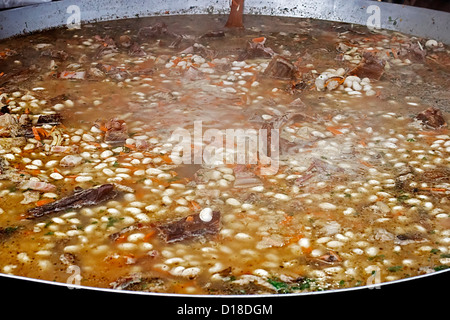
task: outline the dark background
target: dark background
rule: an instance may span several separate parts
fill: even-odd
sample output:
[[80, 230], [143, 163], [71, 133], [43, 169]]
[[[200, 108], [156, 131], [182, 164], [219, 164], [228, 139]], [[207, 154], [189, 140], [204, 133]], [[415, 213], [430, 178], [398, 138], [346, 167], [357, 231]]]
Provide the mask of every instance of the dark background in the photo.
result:
[[[137, 294], [115, 293], [85, 289], [69, 289], [64, 286], [43, 284], [37, 282], [0, 277], [0, 285], [3, 292], [1, 303], [3, 319], [28, 316], [49, 318], [74, 319], [84, 318], [93, 319], [171, 319], [204, 319], [204, 316], [181, 316], [177, 314], [178, 307], [187, 306], [205, 306], [220, 310], [223, 303], [228, 306], [240, 304], [271, 306], [272, 315], [258, 315], [257, 319], [334, 319], [338, 318], [362, 319], [370, 317], [396, 319], [436, 318], [439, 314], [448, 318], [449, 308], [448, 287], [450, 283], [450, 270], [439, 274], [392, 284], [386, 284], [377, 289], [359, 289], [355, 290], [304, 296], [294, 296], [282, 295], [271, 298], [234, 298], [162, 297]], [[255, 319], [257, 316], [230, 314], [222, 316], [216, 311], [209, 319]]]

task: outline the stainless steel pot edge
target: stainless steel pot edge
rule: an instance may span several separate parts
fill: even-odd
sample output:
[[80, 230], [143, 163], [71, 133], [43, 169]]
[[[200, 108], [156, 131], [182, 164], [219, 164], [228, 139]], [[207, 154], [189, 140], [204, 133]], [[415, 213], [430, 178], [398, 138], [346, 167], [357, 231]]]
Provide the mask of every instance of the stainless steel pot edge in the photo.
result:
[[[70, 5], [78, 6], [82, 23], [159, 15], [206, 14], [225, 14], [229, 12], [229, 0], [223, 0], [174, 0], [170, 1], [160, 0], [80, 0], [76, 2], [68, 0], [47, 3], [0, 11], [0, 39], [66, 25], [73, 11], [67, 11]], [[293, 17], [310, 18], [366, 25], [375, 12], [368, 6], [375, 6], [379, 8], [381, 29], [393, 30], [416, 36], [435, 39], [450, 45], [450, 13], [402, 5], [364, 0], [245, 0], [245, 13], [256, 15], [269, 15]]]
[[356, 287], [318, 291], [297, 293], [281, 294], [276, 294], [244, 295], [202, 295], [204, 294], [197, 295], [187, 294], [165, 293], [150, 292], [138, 291], [120, 290], [108, 288], [103, 288], [70, 284], [39, 279], [30, 278], [8, 274], [0, 273], [0, 277], [15, 279], [21, 281], [29, 281], [46, 285], [53, 286], [67, 287], [68, 289], [83, 290], [91, 290], [114, 294], [124, 294], [145, 295], [159, 297], [190, 298], [194, 297], [203, 298], [275, 298], [305, 296], [338, 293], [342, 293], [359, 290], [377, 290], [389, 285], [399, 285], [404, 282], [408, 281], [412, 281], [442, 274], [450, 271], [450, 269], [443, 270], [437, 271], [431, 273], [420, 275], [409, 278], [400, 279], [391, 281]]

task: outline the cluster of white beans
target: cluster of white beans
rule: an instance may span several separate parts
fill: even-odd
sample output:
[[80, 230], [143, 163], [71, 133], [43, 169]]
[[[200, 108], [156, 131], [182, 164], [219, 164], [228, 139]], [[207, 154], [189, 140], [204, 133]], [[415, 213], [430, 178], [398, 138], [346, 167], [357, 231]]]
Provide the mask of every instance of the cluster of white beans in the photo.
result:
[[[113, 247], [104, 243], [108, 236], [138, 222], [150, 222], [156, 219], [169, 220], [193, 213], [188, 203], [195, 201], [203, 208], [199, 217], [204, 221], [210, 221], [212, 212], [218, 205], [222, 209], [220, 239], [231, 240], [220, 244], [211, 241], [172, 244], [161, 247], [161, 261], [153, 268], [169, 272], [173, 276], [193, 278], [205, 271], [216, 281], [229, 280], [220, 273], [235, 261], [250, 262], [256, 259], [265, 258], [252, 273], [255, 278], [242, 278], [235, 281], [265, 279], [274, 275], [281, 265], [287, 269], [299, 263], [294, 257], [302, 256], [304, 248], [310, 248], [311, 258], [319, 258], [331, 250], [339, 251], [346, 262], [317, 270], [305, 265], [305, 274], [323, 281], [328, 277], [358, 277], [362, 266], [351, 262], [354, 255], [372, 258], [381, 253], [377, 241], [393, 240], [387, 230], [393, 219], [416, 231], [425, 232], [424, 227], [411, 219], [409, 214], [389, 216], [388, 213], [413, 212], [420, 206], [431, 216], [437, 219], [446, 219], [449, 214], [434, 204], [429, 195], [411, 195], [401, 203], [394, 195], [395, 175], [367, 167], [365, 175], [344, 185], [337, 185], [330, 191], [306, 193], [295, 185], [275, 191], [263, 185], [252, 187], [248, 190], [272, 201], [275, 205], [275, 210], [245, 202], [239, 198], [239, 194], [230, 190], [235, 178], [232, 168], [221, 165], [211, 168], [205, 175], [206, 181], [191, 188], [181, 183], [172, 182], [167, 186], [156, 184], [152, 179], [171, 180], [175, 165], [165, 165], [161, 156], [150, 157], [143, 152], [130, 150], [120, 159], [116, 156], [126, 150], [122, 147], [111, 147], [102, 141], [102, 132], [95, 126], [65, 129], [61, 146], [79, 146], [79, 152], [57, 154], [47, 161], [44, 152], [32, 152], [24, 158], [21, 147], [14, 147], [9, 151], [0, 150], [7, 161], [23, 161], [27, 169], [41, 171], [42, 179], [50, 182], [60, 180], [86, 186], [95, 181], [115, 183], [124, 192], [123, 201], [109, 201], [97, 207], [66, 212], [45, 222], [36, 223], [32, 231], [43, 236], [35, 253], [40, 269], [52, 269], [52, 251], [56, 245], [55, 239], [71, 239], [63, 249], [65, 253], [89, 252], [106, 258], [131, 253], [148, 253], [155, 249], [151, 241], [143, 241], [145, 234], [138, 230], [128, 234], [125, 241], [117, 244]], [[450, 162], [450, 137], [444, 134], [435, 136], [431, 146], [418, 142], [424, 137], [419, 134], [408, 134], [382, 127], [376, 132], [370, 127], [356, 129], [368, 135], [367, 148], [357, 147], [364, 161], [368, 162], [381, 150], [385, 160], [397, 168], [409, 165], [419, 172]], [[288, 213], [282, 206], [296, 199], [306, 206], [318, 206], [322, 211], [350, 217], [357, 214], [355, 207], [366, 203], [370, 209], [380, 214], [367, 233], [348, 231], [337, 222], [325, 221], [318, 231], [311, 227], [304, 227], [302, 238], [292, 243], [286, 243], [282, 236], [283, 229], [279, 224]], [[231, 62], [231, 69], [225, 74], [215, 74], [215, 70], [200, 55], [188, 54], [181, 57], [172, 56], [164, 67], [186, 70], [193, 66], [209, 76], [213, 84], [221, 83], [220, 90], [230, 93], [248, 92], [260, 84], [252, 78], [267, 67], [267, 62], [251, 63], [240, 61]], [[36, 99], [32, 93], [16, 91], [7, 97], [13, 112], [19, 112], [25, 108], [39, 109], [45, 106], [57, 111], [73, 107], [76, 103], [69, 99], [49, 107], [46, 100]], [[131, 131], [139, 133], [126, 141], [127, 145], [134, 145], [140, 139], [148, 141], [153, 145], [148, 152], [157, 155], [173, 155], [176, 151], [170, 139], [156, 138], [142, 129], [143, 123], [136, 121], [128, 124]], [[350, 129], [343, 127], [341, 141], [325, 140], [319, 141], [312, 156], [318, 158], [325, 157], [331, 160], [346, 146], [355, 145], [357, 137]], [[310, 165], [310, 158], [294, 157], [281, 162], [291, 169], [270, 177], [266, 181], [277, 185], [299, 178]], [[375, 94], [371, 80], [348, 75], [340, 86], [333, 88], [355, 96]], [[310, 124], [310, 130], [285, 128], [285, 132], [293, 138], [320, 138], [333, 137], [331, 133]], [[368, 116], [378, 121], [393, 122], [392, 128], [402, 128], [405, 119], [394, 112], [377, 113], [369, 112]], [[345, 69], [327, 69], [319, 75], [315, 83], [318, 90], [325, 90], [326, 81], [334, 77], [344, 77]], [[142, 199], [137, 200], [133, 190], [120, 184], [140, 181], [147, 192]], [[450, 234], [448, 230], [440, 233], [439, 251], [449, 253]], [[367, 258], [362, 269], [367, 277], [380, 266]], [[329, 125], [345, 125], [350, 123], [345, 115], [335, 115]], [[343, 58], [357, 65], [361, 58], [353, 48]], [[23, 252], [16, 255], [19, 263], [31, 263], [34, 258]], [[22, 150], [33, 150], [39, 141], [28, 139]], [[430, 252], [433, 248], [430, 243], [424, 243], [415, 254]], [[88, 38], [81, 44], [95, 50], [99, 44]], [[3, 190], [0, 196], [18, 197], [18, 192]], [[412, 258], [403, 260], [403, 266], [414, 266], [418, 263]], [[17, 265], [7, 265], [1, 271], [12, 274]], [[136, 91], [136, 98], [147, 103], [145, 94]], [[305, 226], [310, 225], [311, 213], [302, 217]], [[47, 191], [42, 197], [57, 198], [57, 194]], [[401, 245], [394, 245], [391, 250], [398, 252], [404, 250]], [[412, 186], [431, 187], [425, 183], [412, 182]], [[212, 64], [230, 63], [216, 58]], [[391, 60], [395, 64], [402, 65], [410, 62]], [[385, 280], [396, 280], [395, 274], [390, 274]], [[262, 101], [263, 97], [256, 94], [255, 103]], [[317, 182], [319, 191], [327, 182]], [[382, 263], [391, 267], [391, 261], [384, 259]], [[101, 104], [101, 98], [94, 100], [94, 106]], [[126, 80], [119, 85], [130, 85], [131, 80]], [[83, 221], [88, 221], [83, 229], [78, 228]], [[31, 91], [42, 91], [46, 88], [36, 87]], [[271, 114], [263, 114], [265, 120], [271, 119]], [[228, 255], [230, 261], [217, 261]], [[114, 54], [103, 58], [114, 60]], [[448, 263], [447, 258], [442, 258], [440, 263]], [[341, 161], [340, 166], [345, 169], [347, 164]], [[213, 195], [214, 202], [204, 194]], [[137, 77], [133, 80], [151, 81]], [[133, 271], [141, 271], [137, 265]], [[85, 265], [87, 269], [96, 267]], [[47, 48], [43, 45], [37, 49]]]
[[[320, 91], [325, 90], [344, 90], [347, 94], [356, 96], [364, 94], [367, 96], [373, 96], [377, 93], [372, 87], [371, 82], [369, 78], [365, 78], [361, 79], [357, 76], [348, 76], [344, 77], [346, 71], [342, 68], [336, 69], [328, 69], [323, 72], [316, 78], [315, 83], [316, 89]], [[343, 83], [339, 85], [339, 81], [343, 81]]]

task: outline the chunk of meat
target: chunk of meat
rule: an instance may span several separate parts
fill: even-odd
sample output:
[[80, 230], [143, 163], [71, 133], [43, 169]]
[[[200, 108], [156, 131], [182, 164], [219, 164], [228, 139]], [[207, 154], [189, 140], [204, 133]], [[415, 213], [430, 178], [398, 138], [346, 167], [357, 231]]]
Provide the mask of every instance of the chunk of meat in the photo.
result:
[[427, 239], [426, 234], [418, 232], [406, 232], [408, 233], [399, 234], [395, 237], [394, 242], [395, 244], [404, 245], [416, 242], [422, 242], [427, 241]]
[[447, 124], [444, 117], [442, 111], [439, 109], [434, 107], [430, 107], [416, 115], [415, 119], [421, 121], [424, 125], [433, 129], [437, 129], [446, 126]]
[[266, 68], [263, 74], [270, 77], [278, 79], [289, 80], [294, 79], [296, 75], [296, 69], [294, 65], [285, 58], [279, 55], [275, 55], [272, 59], [269, 64]]
[[379, 80], [383, 75], [386, 62], [385, 60], [379, 58], [375, 55], [369, 52], [363, 54], [363, 58], [359, 65], [349, 72], [349, 75], [354, 75], [360, 77], [361, 79], [366, 77], [372, 80]]
[[44, 124], [56, 125], [61, 123], [63, 118], [61, 114], [57, 113], [53, 113], [55, 114], [40, 115], [37, 122], [37, 125]]
[[216, 38], [223, 37], [225, 36], [225, 32], [221, 30], [217, 30], [219, 31], [211, 31], [206, 33], [199, 37], [201, 38], [199, 39], [204, 38]]
[[97, 71], [93, 70], [89, 70], [92, 72], [91, 75], [98, 78], [102, 77], [102, 76], [98, 71], [110, 77], [115, 80], [121, 81], [128, 77], [129, 75], [128, 71], [122, 68], [107, 64], [103, 64], [99, 63], [100, 64], [97, 64], [95, 69], [99, 70]]
[[7, 113], [0, 116], [0, 137], [15, 137], [19, 131], [20, 127], [17, 116], [12, 114]]
[[320, 159], [314, 158], [311, 163], [310, 167], [306, 170], [302, 176], [295, 180], [295, 185], [301, 187], [305, 186], [305, 182], [309, 181], [311, 178], [315, 182], [321, 181], [334, 180], [339, 181], [346, 178], [346, 174], [345, 170], [337, 166], [328, 163]]
[[106, 36], [103, 38], [99, 36], [94, 37], [99, 41], [101, 42], [101, 45], [96, 52], [94, 58], [97, 59], [102, 57], [106, 55], [118, 52], [118, 49], [115, 40], [109, 36]]
[[199, 43], [195, 43], [182, 51], [181, 50], [180, 54], [194, 54], [200, 55], [205, 58], [211, 59], [211, 60], [215, 58], [217, 54], [214, 50], [208, 48]]
[[69, 56], [69, 54], [63, 50], [53, 50], [52, 49], [48, 50], [42, 51], [41, 55], [44, 56], [50, 57], [51, 58], [60, 60], [65, 61]]
[[133, 42], [130, 36], [126, 35], [122, 35], [119, 37], [119, 41], [118, 41], [120, 46], [125, 48], [129, 48], [132, 44]]
[[247, 43], [247, 47], [245, 51], [238, 59], [238, 60], [242, 60], [260, 58], [269, 58], [274, 57], [275, 53], [271, 48], [267, 47], [264, 46], [266, 39], [264, 37], [262, 41], [250, 41]]
[[126, 124], [124, 120], [114, 118], [109, 120], [105, 123], [100, 120], [95, 121], [95, 126], [96, 126], [105, 132], [104, 137], [105, 142], [111, 145], [123, 145], [128, 137], [128, 129]]
[[[272, 154], [272, 149], [277, 147], [275, 140], [272, 145], [272, 134], [279, 132], [282, 127], [289, 121], [299, 119], [312, 121], [316, 119], [302, 112], [287, 112], [268, 121], [265, 121], [262, 125], [260, 129], [267, 130], [267, 138], [262, 147], [262, 150], [266, 152], [266, 155], [270, 157]], [[303, 102], [299, 98], [291, 102], [290, 106], [297, 108], [297, 109], [302, 108], [305, 106]]]
[[158, 22], [150, 26], [139, 29], [138, 33], [138, 37], [146, 39], [151, 38], [156, 38], [161, 37], [161, 36], [170, 34], [168, 30], [167, 25], [163, 22]]
[[337, 263], [342, 261], [342, 259], [337, 253], [333, 251], [330, 251], [324, 255], [319, 257], [317, 261], [319, 264], [323, 264], [327, 265]]
[[133, 42], [135, 43], [132, 43], [129, 49], [128, 54], [129, 56], [142, 57], [147, 55], [146, 53], [137, 42]]
[[425, 182], [432, 183], [450, 183], [450, 168], [449, 168], [445, 166], [437, 166], [436, 168], [424, 170], [421, 174], [420, 176], [420, 180]]
[[61, 79], [71, 79], [80, 80], [84, 80], [86, 76], [86, 72], [84, 71], [63, 71], [59, 73], [58, 77]]
[[40, 192], [36, 191], [32, 191], [28, 190], [23, 193], [24, 198], [23, 199], [20, 203], [23, 204], [27, 204], [31, 203], [36, 202], [39, 200], [40, 196]]
[[248, 188], [260, 185], [262, 184], [262, 182], [256, 175], [256, 174], [251, 171], [244, 165], [237, 165], [234, 169], [235, 178], [234, 185], [235, 188]]
[[200, 214], [193, 214], [179, 220], [165, 224], [161, 225], [157, 227], [164, 239], [168, 243], [177, 242], [192, 239], [203, 236], [216, 234], [219, 230], [220, 224], [220, 211], [212, 211], [212, 219], [209, 221], [203, 221], [200, 216]]
[[72, 194], [63, 198], [47, 204], [30, 209], [23, 217], [27, 219], [33, 219], [57, 212], [62, 212], [68, 209], [74, 209], [99, 204], [105, 201], [115, 198], [118, 194], [113, 184], [106, 184], [87, 189], [76, 188]]
[[398, 55], [401, 59], [405, 59], [407, 58], [414, 61], [423, 62], [427, 54], [427, 50], [418, 42], [411, 42], [407, 43], [401, 44], [401, 47], [398, 51]]
[[46, 182], [40, 181], [31, 180], [27, 180], [22, 182], [21, 182], [19, 186], [20, 189], [25, 190], [29, 189], [38, 191], [47, 192], [52, 192], [56, 190], [56, 186], [52, 184]]

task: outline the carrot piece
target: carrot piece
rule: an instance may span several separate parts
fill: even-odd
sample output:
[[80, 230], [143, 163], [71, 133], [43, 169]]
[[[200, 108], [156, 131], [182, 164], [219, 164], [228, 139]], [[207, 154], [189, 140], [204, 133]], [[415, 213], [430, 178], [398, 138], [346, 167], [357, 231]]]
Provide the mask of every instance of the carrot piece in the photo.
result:
[[198, 203], [194, 201], [190, 201], [189, 204], [189, 206], [192, 210], [197, 211], [201, 209], [201, 207]]
[[304, 237], [302, 234], [296, 234], [298, 235], [294, 235], [289, 238], [286, 244], [287, 245], [289, 245], [299, 241], [300, 239]]
[[332, 133], [334, 135], [338, 135], [343, 134], [342, 132], [338, 130], [340, 128], [338, 127], [332, 127], [330, 126], [325, 128]]
[[33, 126], [32, 129], [33, 134], [35, 139], [40, 141], [41, 139], [41, 138], [36, 127]]
[[367, 143], [362, 139], [358, 142], [364, 147], [367, 147]]
[[41, 128], [40, 128], [33, 126], [32, 129], [33, 134], [35, 139], [40, 141], [43, 136], [44, 138], [49, 136], [49, 134], [45, 129]]
[[428, 191], [441, 192], [445, 192], [448, 190], [445, 188], [441, 188], [425, 187], [421, 187], [423, 188], [419, 188], [419, 190]]
[[42, 206], [49, 203], [53, 202], [55, 200], [51, 199], [47, 198], [48, 199], [42, 199], [36, 202], [36, 206]]
[[361, 160], [358, 161], [365, 166], [369, 167], [373, 167], [373, 165], [365, 161]]
[[125, 144], [124, 146], [130, 149], [134, 150], [137, 148], [133, 145], [129, 144]]
[[126, 241], [127, 237], [127, 235], [125, 234], [123, 234], [119, 236], [115, 241], [117, 243], [122, 243]]
[[289, 215], [285, 215], [285, 218], [279, 223], [282, 225], [286, 225], [292, 222], [293, 218], [293, 217]]
[[165, 155], [161, 156], [162, 160], [166, 163], [171, 164], [173, 162], [170, 156], [168, 155]]
[[257, 43], [261, 43], [265, 41], [267, 39], [264, 37], [256, 37], [258, 38], [254, 38], [253, 37], [252, 42]]
[[193, 216], [189, 216], [185, 218], [187, 219], [184, 221], [189, 222], [193, 222], [194, 220]]
[[32, 169], [34, 170], [30, 170], [29, 173], [34, 176], [38, 176], [37, 175], [41, 174], [41, 170], [37, 169]]
[[302, 252], [305, 254], [310, 254], [312, 251], [312, 247], [302, 247]]
[[146, 243], [147, 242], [156, 234], [156, 230], [153, 229], [145, 235], [143, 239]]

